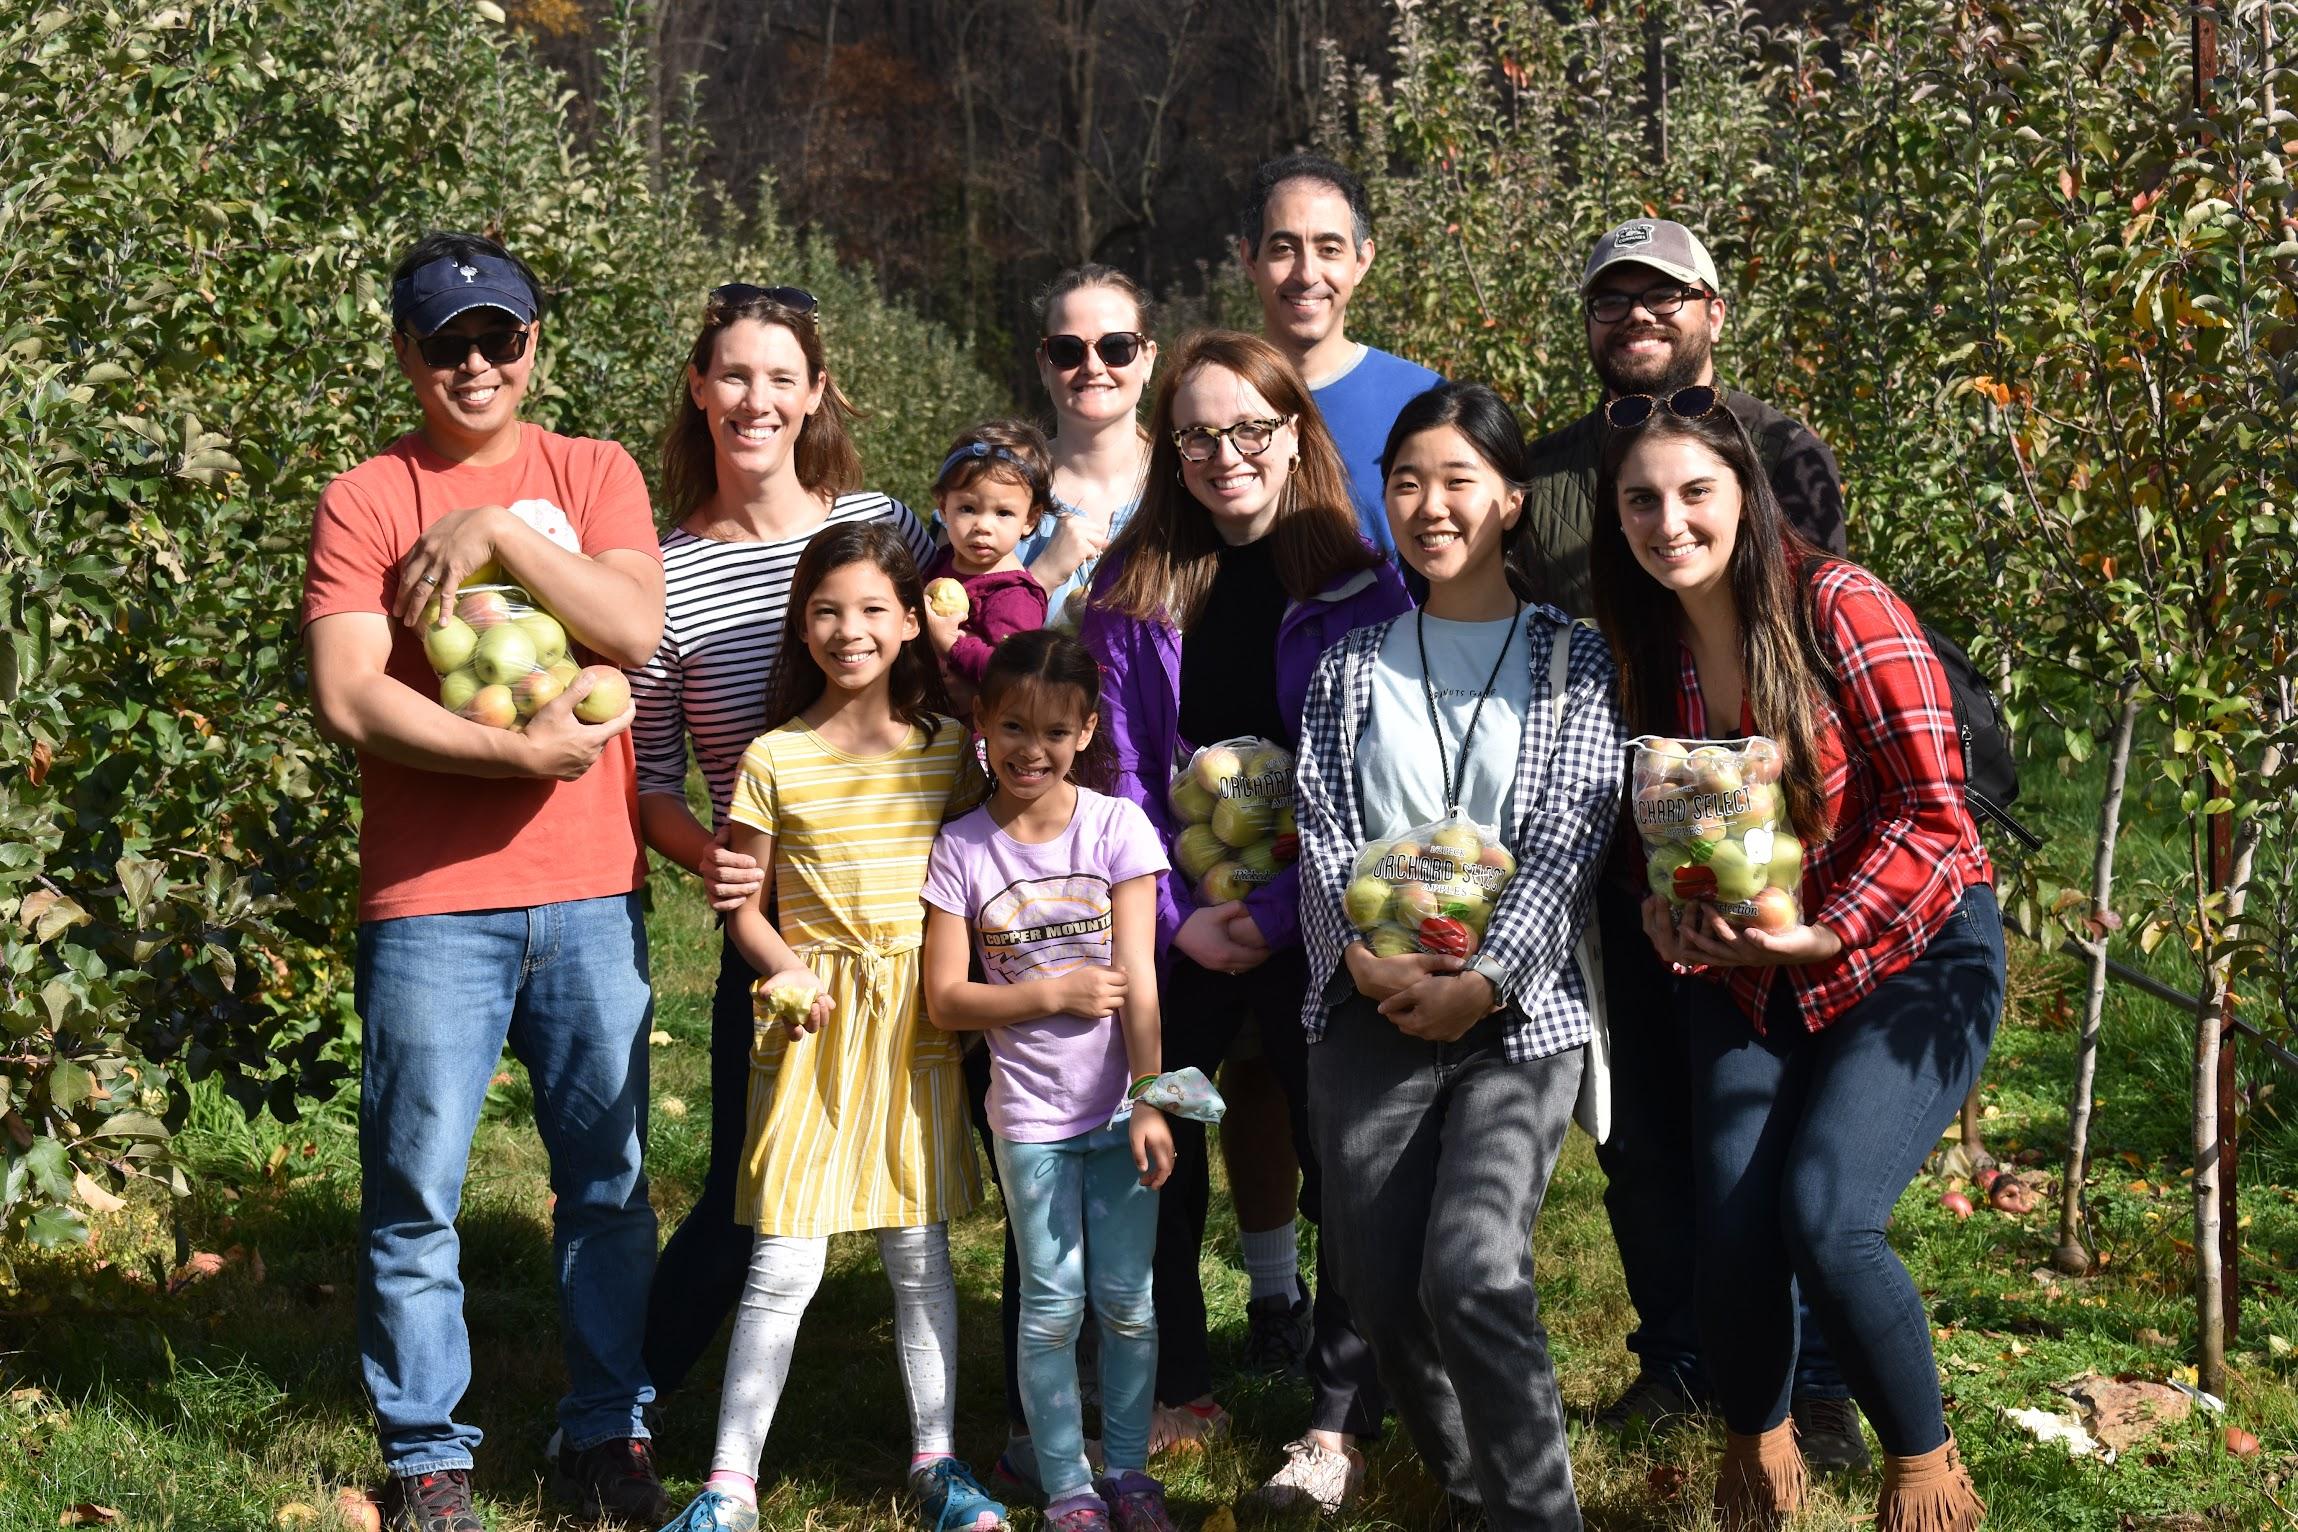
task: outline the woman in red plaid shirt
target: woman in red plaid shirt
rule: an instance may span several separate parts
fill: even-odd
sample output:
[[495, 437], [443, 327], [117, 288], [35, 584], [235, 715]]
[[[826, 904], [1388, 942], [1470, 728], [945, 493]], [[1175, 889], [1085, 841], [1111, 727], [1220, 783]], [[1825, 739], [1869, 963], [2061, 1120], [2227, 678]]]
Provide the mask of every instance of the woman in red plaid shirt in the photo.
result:
[[1766, 734], [1783, 746], [1786, 809], [1808, 853], [1800, 895], [1805, 923], [1777, 933], [1729, 924], [1710, 905], [1647, 904], [1644, 925], [1657, 951], [1681, 973], [1677, 998], [1691, 1016], [1699, 1320], [1716, 1399], [1729, 1428], [1715, 1506], [1725, 1529], [1776, 1527], [1803, 1502], [1805, 1473], [1789, 1416], [1800, 1281], [1886, 1454], [1878, 1532], [1965, 1532], [1985, 1515], [1947, 1430], [1922, 1298], [1886, 1240], [1887, 1218], [1979, 1074], [2002, 1006], [2005, 958], [1990, 865], [1964, 803], [1962, 763], [1946, 677], [1911, 611], [1870, 572], [1811, 547], [1785, 525], [1750, 442], [1711, 387], [1616, 399], [1596, 504], [1617, 510], [1590, 549], [1596, 613], [1619, 661], [1622, 708], [1630, 730], [1695, 739]]

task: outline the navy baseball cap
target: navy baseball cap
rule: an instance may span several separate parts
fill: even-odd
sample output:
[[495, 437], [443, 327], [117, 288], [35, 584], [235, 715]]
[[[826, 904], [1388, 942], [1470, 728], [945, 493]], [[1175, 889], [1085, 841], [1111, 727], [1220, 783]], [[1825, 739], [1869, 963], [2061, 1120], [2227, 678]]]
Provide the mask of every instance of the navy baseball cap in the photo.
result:
[[431, 336], [464, 311], [485, 306], [506, 311], [522, 324], [532, 323], [536, 312], [535, 296], [517, 267], [499, 257], [475, 252], [465, 259], [441, 255], [393, 284], [391, 302], [394, 325], [418, 337]]

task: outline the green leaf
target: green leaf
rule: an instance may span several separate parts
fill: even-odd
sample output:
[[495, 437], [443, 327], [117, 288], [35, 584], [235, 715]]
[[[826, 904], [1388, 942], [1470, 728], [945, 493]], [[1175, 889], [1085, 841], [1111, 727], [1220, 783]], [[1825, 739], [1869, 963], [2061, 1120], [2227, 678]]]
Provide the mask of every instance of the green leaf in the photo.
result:
[[85, 1244], [90, 1233], [84, 1218], [77, 1209], [59, 1204], [39, 1208], [26, 1223], [25, 1236], [36, 1248], [51, 1249], [70, 1244]]
[[50, 1101], [61, 1112], [71, 1112], [92, 1094], [96, 1087], [94, 1076], [79, 1064], [66, 1060], [58, 1060], [51, 1067], [48, 1082]]
[[50, 1137], [38, 1137], [21, 1156], [36, 1189], [51, 1201], [68, 1202], [72, 1195], [72, 1170], [65, 1147], [61, 1141]]

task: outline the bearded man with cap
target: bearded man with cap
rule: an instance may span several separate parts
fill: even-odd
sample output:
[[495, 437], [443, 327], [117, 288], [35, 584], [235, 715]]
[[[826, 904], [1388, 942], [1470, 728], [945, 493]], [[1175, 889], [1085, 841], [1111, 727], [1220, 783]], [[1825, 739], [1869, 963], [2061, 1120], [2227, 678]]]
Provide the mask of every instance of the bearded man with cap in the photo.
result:
[[647, 493], [636, 463], [615, 443], [560, 436], [518, 418], [540, 334], [540, 288], [528, 268], [491, 239], [452, 233], [427, 235], [400, 260], [391, 285], [392, 349], [421, 413], [420, 426], [325, 489], [313, 525], [302, 614], [320, 731], [357, 751], [362, 799], [355, 1004], [362, 1021], [358, 1352], [389, 1478], [382, 1509], [390, 1532], [484, 1532], [469, 1482], [480, 1431], [454, 1418], [472, 1372], [455, 1223], [478, 1115], [505, 1044], [526, 1067], [556, 1197], [551, 1216], [568, 1390], [558, 1405], [557, 1485], [585, 1516], [652, 1527], [669, 1515], [643, 1418], [654, 1394], [639, 1356], [657, 1235], [642, 1169], [652, 997], [638, 890], [644, 876], [627, 705], [597, 724], [573, 711], [595, 682], [585, 674], [510, 731], [442, 707], [424, 638], [453, 618], [460, 588], [494, 578], [517, 583], [556, 618], [577, 661], [636, 667], [652, 656], [663, 626], [663, 576]]
[[[1536, 441], [1512, 573], [1524, 595], [1591, 619], [1587, 540], [1617, 520], [1593, 504], [1606, 435], [1663, 408], [1694, 416], [1720, 405], [1746, 428], [1787, 521], [1809, 542], [1841, 556], [1846, 550], [1843, 492], [1833, 454], [1807, 426], [1746, 393], [1717, 385], [1713, 348], [1723, 333], [1727, 307], [1711, 254], [1690, 230], [1672, 220], [1636, 219], [1613, 228], [1596, 243], [1579, 282], [1589, 355], [1604, 396], [1586, 415]], [[1646, 889], [1633, 834], [1622, 834], [1596, 897], [1611, 1044], [1611, 1129], [1597, 1156], [1608, 1177], [1606, 1202], [1638, 1326], [1626, 1341], [1639, 1363], [1638, 1377], [1597, 1416], [1614, 1431], [1667, 1430], [1689, 1422], [1708, 1396], [1695, 1318], [1690, 1091], [1680, 1016], [1670, 997], [1671, 979], [1643, 935], [1640, 908]], [[1804, 1306], [1792, 1411], [1807, 1464], [1820, 1469], [1865, 1469], [1871, 1462], [1857, 1411], [1809, 1307]]]

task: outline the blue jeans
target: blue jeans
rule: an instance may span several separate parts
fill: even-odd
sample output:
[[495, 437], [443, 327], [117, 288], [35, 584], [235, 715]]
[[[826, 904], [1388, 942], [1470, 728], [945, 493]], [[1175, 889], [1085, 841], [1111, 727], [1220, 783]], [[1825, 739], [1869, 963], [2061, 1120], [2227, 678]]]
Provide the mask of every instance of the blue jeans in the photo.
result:
[[1679, 987], [1690, 1025], [1699, 1314], [1710, 1385], [1728, 1427], [1747, 1435], [1775, 1426], [1788, 1415], [1796, 1349], [1795, 1291], [1800, 1287], [1835, 1346], [1835, 1359], [1889, 1455], [1928, 1453], [1946, 1440], [1940, 1388], [1924, 1302], [1886, 1238], [1886, 1221], [1981, 1071], [2005, 993], [2005, 959], [1999, 910], [1991, 887], [1973, 884], [1921, 955], [1818, 1033], [1807, 1033], [1779, 985], [1760, 1037], [1721, 986], [1691, 979]]
[[1020, 1307], [1017, 1358], [1022, 1401], [1048, 1501], [1090, 1489], [1093, 1475], [1084, 1452], [1076, 1350], [1088, 1289], [1101, 1331], [1100, 1388], [1106, 1462], [1110, 1474], [1145, 1469], [1155, 1376], [1157, 1337], [1151, 1278], [1157, 1233], [1158, 1193], [1141, 1186], [1130, 1148], [1128, 1123], [1124, 1120], [1066, 1140], [1044, 1143], [995, 1142], [1009, 1228], [1020, 1260]]
[[395, 1476], [469, 1467], [482, 1433], [451, 1418], [471, 1379], [456, 1219], [482, 1101], [505, 1041], [528, 1070], [555, 1197], [553, 1256], [569, 1390], [557, 1408], [565, 1446], [578, 1450], [615, 1438], [647, 1436], [641, 1412], [655, 1397], [639, 1355], [657, 1232], [641, 1164], [646, 1127], [651, 988], [638, 894], [519, 908], [366, 922], [359, 929], [355, 1000], [364, 1027], [360, 1127], [362, 1179], [358, 1331], [363, 1375], [387, 1465]]
[[[1595, 1154], [1606, 1176], [1605, 1204], [1637, 1324], [1625, 1340], [1642, 1376], [1671, 1377], [1694, 1399], [1706, 1403], [1711, 1395], [1700, 1351], [1695, 1292], [1698, 1257], [1687, 1236], [1694, 1223], [1692, 1180], [1692, 1093], [1688, 1070], [1689, 1039], [1684, 1011], [1676, 1002], [1673, 976], [1654, 951], [1641, 926], [1642, 883], [1629, 893], [1607, 881], [1598, 888], [1595, 911], [1602, 933], [1604, 979], [1611, 1039], [1611, 1133]], [[1794, 1399], [1841, 1399], [1849, 1392], [1807, 1301], [1800, 1306]]]

